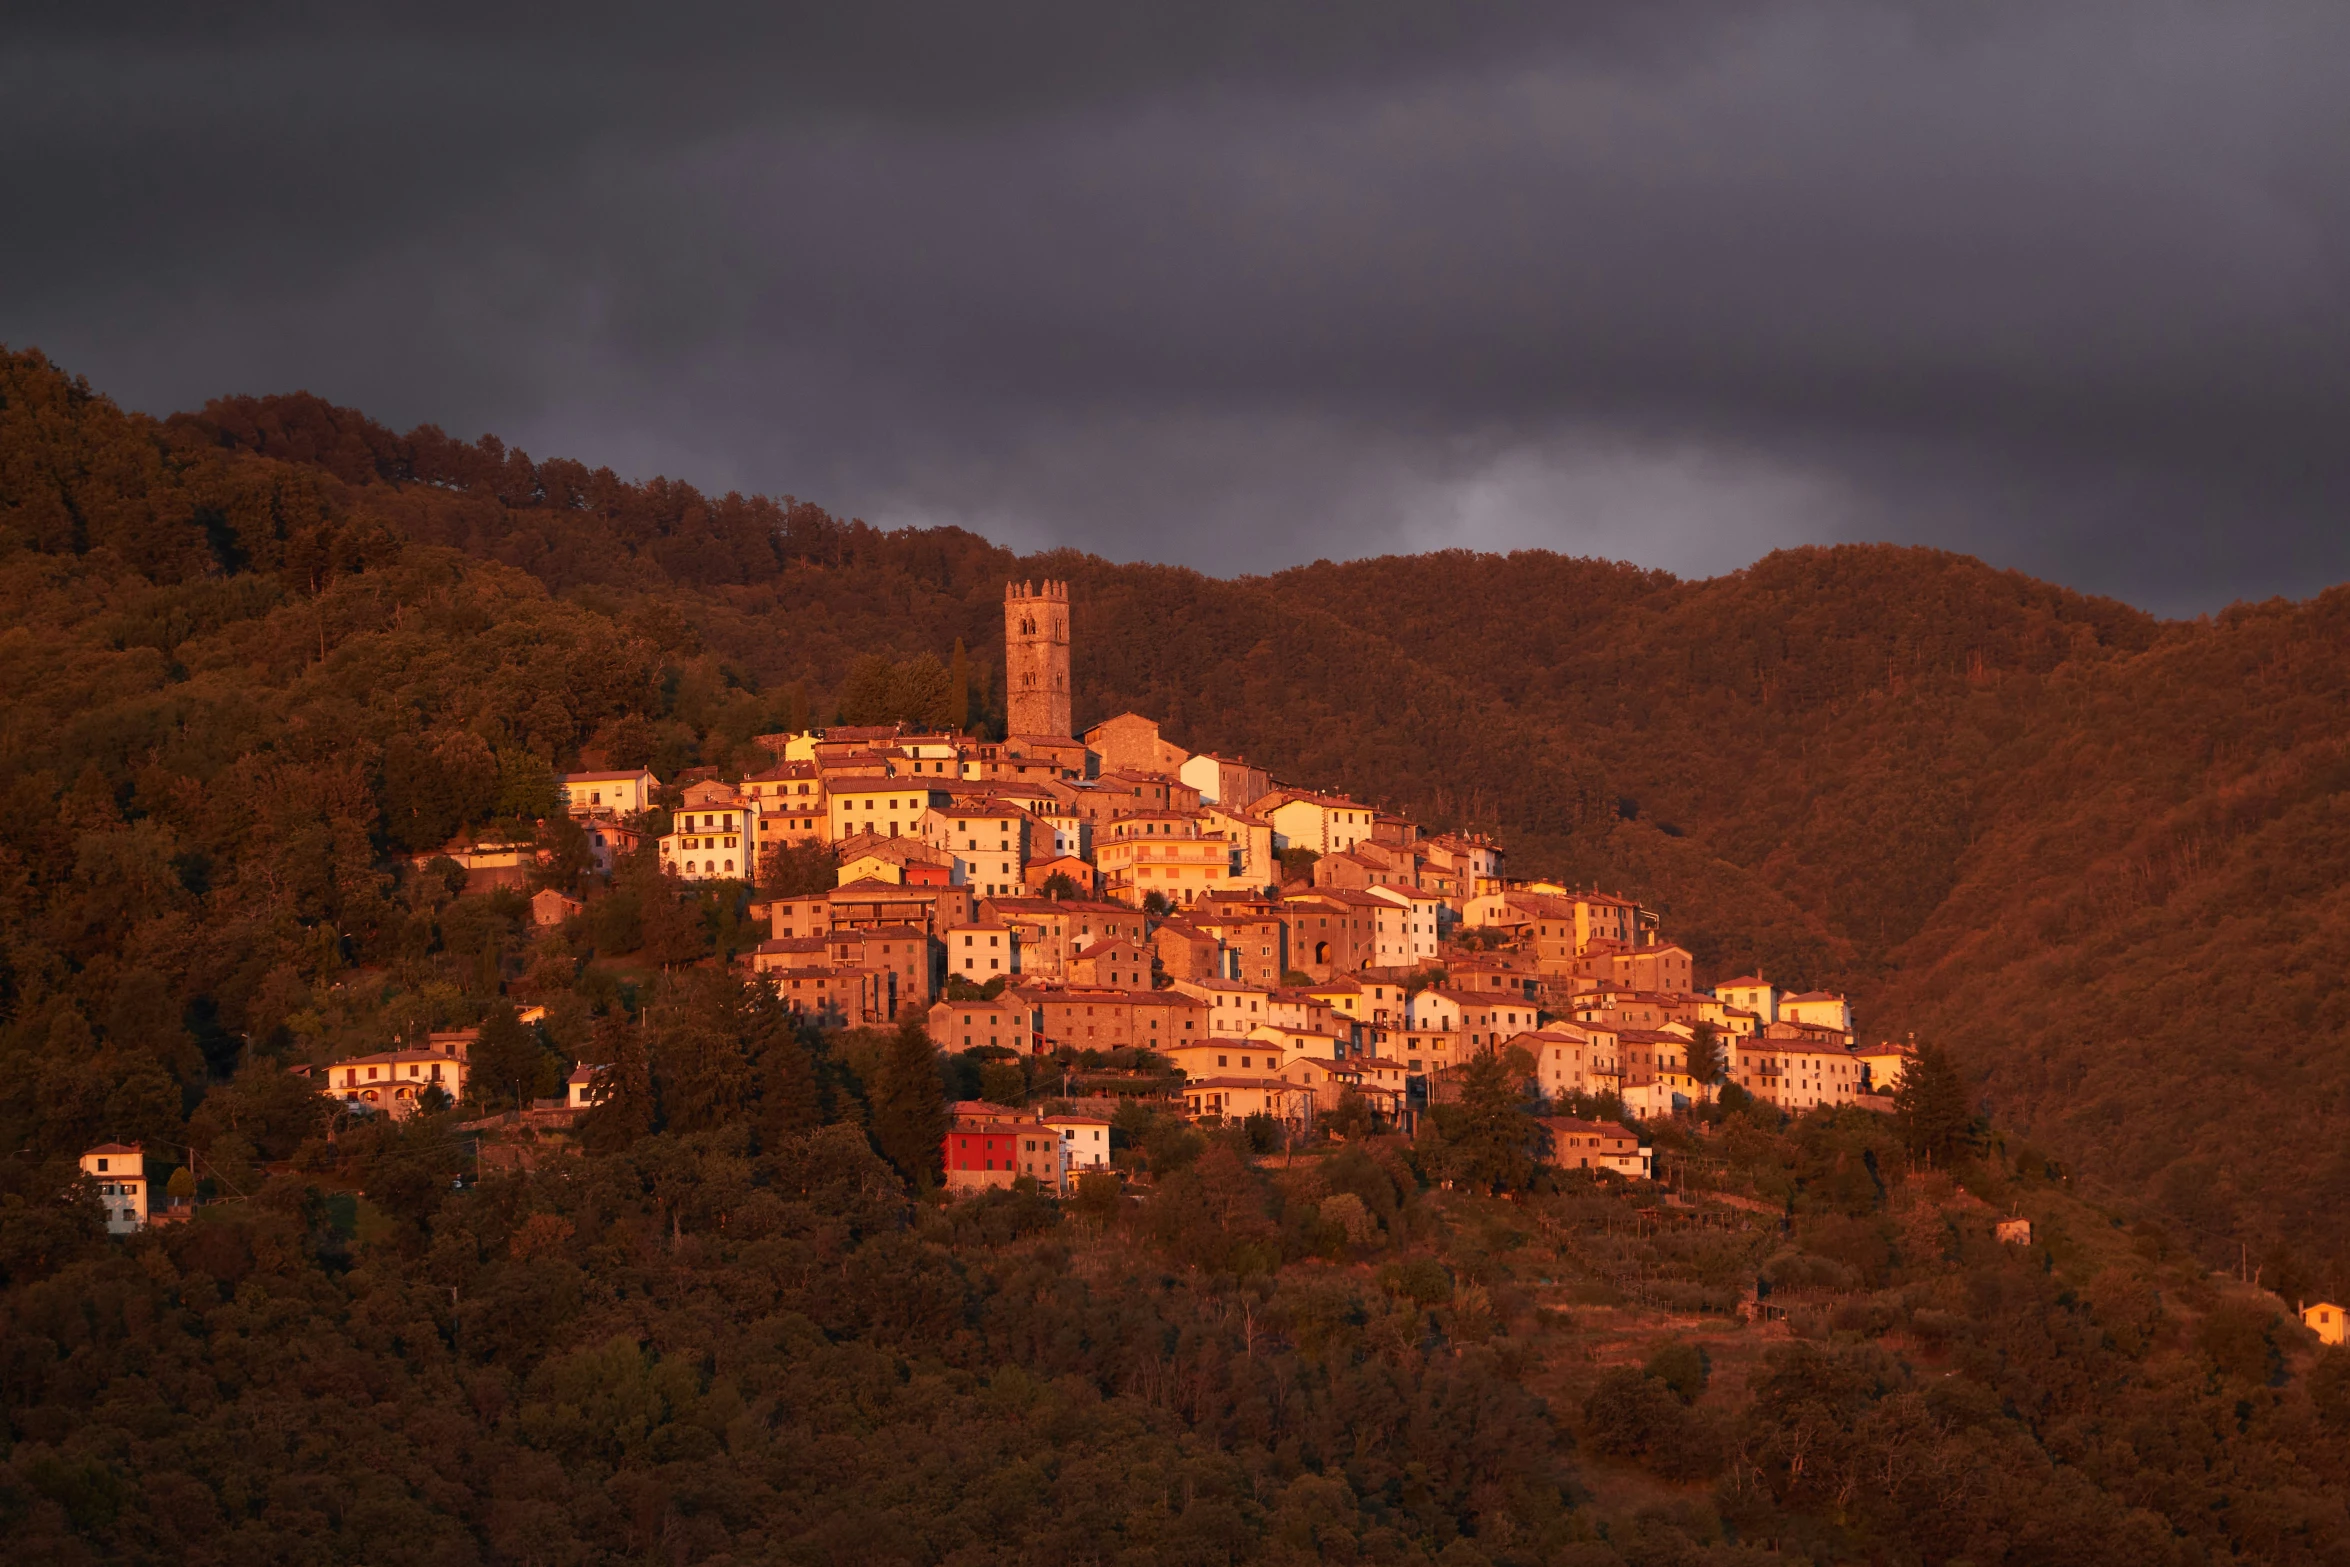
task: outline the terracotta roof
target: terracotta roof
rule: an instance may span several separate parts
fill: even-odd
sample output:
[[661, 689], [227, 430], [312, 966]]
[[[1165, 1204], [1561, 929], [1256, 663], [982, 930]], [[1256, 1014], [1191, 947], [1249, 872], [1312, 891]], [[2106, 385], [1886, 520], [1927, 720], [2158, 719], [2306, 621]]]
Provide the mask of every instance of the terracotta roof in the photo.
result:
[[828, 791], [835, 795], [853, 793], [912, 793], [928, 791], [949, 792], [942, 787], [949, 781], [942, 777], [904, 777], [877, 775], [851, 775], [828, 781]]
[[412, 1049], [375, 1053], [339, 1059], [328, 1064], [331, 1069], [359, 1065], [395, 1064], [413, 1062], [445, 1062], [455, 1059], [441, 1051]]
[[126, 1145], [110, 1142], [87, 1149], [84, 1157], [95, 1155], [136, 1154], [143, 1152], [143, 1145]]
[[1815, 1055], [1844, 1059], [1858, 1059], [1863, 1053], [1833, 1041], [1801, 1036], [1783, 1036], [1778, 1038], [1765, 1038], [1741, 1046], [1741, 1055], [1790, 1054]]
[[1638, 1146], [1638, 1133], [1617, 1123], [1604, 1123], [1574, 1118], [1553, 1117], [1541, 1119], [1539, 1123], [1554, 1132], [1569, 1135], [1599, 1135], [1631, 1142]]
[[937, 886], [893, 883], [867, 878], [843, 884], [820, 896], [835, 901], [841, 901], [843, 895], [870, 896], [877, 893], [916, 899], [931, 897], [949, 889]]

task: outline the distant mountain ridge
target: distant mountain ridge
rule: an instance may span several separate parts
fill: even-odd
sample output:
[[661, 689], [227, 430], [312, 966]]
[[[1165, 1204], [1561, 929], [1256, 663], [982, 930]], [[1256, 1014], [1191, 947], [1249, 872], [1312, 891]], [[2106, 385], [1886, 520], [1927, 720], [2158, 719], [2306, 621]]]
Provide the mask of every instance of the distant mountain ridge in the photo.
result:
[[[2350, 786], [2350, 589], [2178, 623], [1939, 551], [1866, 545], [1784, 551], [1711, 581], [1539, 552], [1386, 557], [1228, 580], [1064, 552], [1022, 558], [958, 529], [884, 532], [799, 500], [707, 495], [422, 429], [402, 435], [310, 396], [224, 399], [161, 422], [125, 413], [30, 352], [0, 357], [0, 559], [24, 636], [63, 640], [25, 653], [8, 685], [17, 720], [1, 754], [19, 846], [48, 829], [75, 779], [92, 766], [128, 796], [181, 679], [289, 690], [388, 615], [441, 614], [469, 594], [535, 628], [500, 655], [518, 690], [485, 724], [561, 764], [639, 724], [710, 761], [785, 710], [829, 718], [859, 660], [971, 652], [985, 709], [1007, 576], [1070, 580], [1079, 725], [1131, 707], [1192, 748], [1244, 753], [1283, 776], [1503, 834], [1516, 869], [1602, 884], [1657, 904], [1712, 978], [1743, 969], [1853, 992], [1864, 1035], [1938, 1037], [1961, 1051], [2001, 1115], [2117, 1192], [2151, 1197], [2215, 1248], [2240, 1237], [2286, 1287], [2350, 1288]], [[171, 676], [193, 639], [233, 640], [244, 615], [278, 661]], [[442, 724], [423, 696], [361, 725]], [[522, 690], [563, 659], [559, 693]]]

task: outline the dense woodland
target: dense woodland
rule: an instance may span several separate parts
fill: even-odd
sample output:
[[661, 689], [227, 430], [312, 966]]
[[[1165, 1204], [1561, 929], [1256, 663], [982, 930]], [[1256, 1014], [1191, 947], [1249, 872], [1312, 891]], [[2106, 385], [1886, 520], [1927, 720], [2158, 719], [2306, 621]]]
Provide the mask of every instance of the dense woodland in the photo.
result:
[[[2349, 594], [2175, 624], [1933, 551], [1787, 551], [1708, 583], [1541, 553], [1324, 564], [1237, 582], [1068, 554], [1020, 559], [957, 530], [885, 533], [796, 501], [706, 496], [421, 429], [402, 436], [312, 398], [228, 399], [163, 422], [132, 416], [27, 352], [0, 370], [0, 1138], [7, 1531], [56, 1559], [986, 1559], [1741, 1560], [2049, 1560], [2052, 1537], [2128, 1560], [2345, 1560], [2342, 1372], [2206, 1268], [2224, 1259], [2288, 1295], [2350, 1294], [2350, 1009], [2337, 978], [2350, 960]], [[685, 966], [748, 941], [735, 898], [677, 901], [638, 863], [571, 928], [534, 934], [519, 902], [400, 867], [464, 828], [545, 831], [559, 867], [579, 852], [548, 815], [555, 772], [585, 764], [746, 767], [758, 733], [829, 719], [1000, 715], [1001, 583], [1046, 574], [1072, 580], [1080, 724], [1129, 708], [1163, 717], [1173, 739], [1507, 839], [1514, 866], [1638, 894], [1699, 952], [1702, 982], [1744, 968], [1853, 993], [1865, 1033], [1949, 1044], [2005, 1141], [1957, 1163], [1983, 1201], [2041, 1204], [2059, 1239], [2025, 1253], [1990, 1245], [1965, 1189], [1911, 1169], [1885, 1125], [1778, 1128], [1746, 1114], [1685, 1134], [1684, 1181], [1759, 1195], [1784, 1216], [1688, 1238], [1622, 1193], [1577, 1189], [1479, 1198], [1438, 1143], [1279, 1161], [1140, 1121], [1121, 1133], [1150, 1203], [927, 1205], [907, 1123], [920, 1074], [891, 1040], [813, 1039]], [[284, 1066], [384, 1044], [416, 1024], [480, 1023], [495, 1103], [636, 1040], [643, 1087], [563, 1169], [449, 1191], [462, 1146], [439, 1121], [327, 1142]], [[59, 1196], [77, 1150], [104, 1136], [197, 1153], [220, 1219], [110, 1246]], [[1783, 1342], [1728, 1327], [1740, 1278], [1796, 1301]], [[1692, 1386], [1695, 1343], [1737, 1372]]]

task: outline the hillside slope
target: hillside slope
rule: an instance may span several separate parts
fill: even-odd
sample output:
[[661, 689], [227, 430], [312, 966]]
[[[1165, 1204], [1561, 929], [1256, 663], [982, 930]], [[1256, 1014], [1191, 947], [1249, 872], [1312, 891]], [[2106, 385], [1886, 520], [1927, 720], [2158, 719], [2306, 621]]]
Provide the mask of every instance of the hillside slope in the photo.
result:
[[[162, 423], [125, 414], [30, 353], [0, 358], [0, 566], [9, 585], [8, 729], [0, 746], [17, 872], [12, 995], [84, 987], [83, 1011], [103, 1015], [111, 957], [100, 927], [59, 937], [55, 911], [77, 873], [58, 824], [100, 808], [161, 820], [137, 779], [161, 754], [197, 790], [310, 746], [340, 745], [366, 798], [344, 818], [379, 850], [445, 818], [393, 800], [407, 755], [469, 734], [501, 758], [728, 763], [757, 729], [836, 711], [862, 659], [973, 654], [978, 706], [1000, 705], [1000, 591], [1009, 575], [1072, 580], [1081, 724], [1128, 707], [1162, 716], [1176, 739], [1509, 839], [1515, 868], [1593, 881], [1649, 898], [1698, 950], [1705, 978], [1759, 964], [1776, 979], [1851, 989], [1868, 1035], [1918, 1032], [1958, 1044], [1998, 1110], [2101, 1181], [2156, 1197], [2215, 1249], [2250, 1243], [2275, 1278], [2350, 1291], [2350, 1157], [2339, 1129], [2350, 1078], [2343, 990], [2350, 595], [2172, 623], [1939, 551], [1866, 547], [1787, 551], [1710, 582], [1533, 552], [1326, 563], [1234, 581], [1066, 553], [1021, 559], [959, 530], [885, 533], [795, 500], [711, 496], [420, 429], [403, 436], [306, 396], [225, 400]], [[174, 982], [186, 1007], [232, 1011], [188, 969]]]

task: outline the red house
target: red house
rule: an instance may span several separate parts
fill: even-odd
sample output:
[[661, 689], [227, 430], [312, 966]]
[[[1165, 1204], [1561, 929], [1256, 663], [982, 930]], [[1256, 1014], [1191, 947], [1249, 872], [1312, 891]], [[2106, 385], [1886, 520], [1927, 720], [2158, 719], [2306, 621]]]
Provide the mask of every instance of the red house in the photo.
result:
[[983, 1101], [961, 1101], [954, 1105], [944, 1143], [945, 1185], [950, 1192], [982, 1190], [991, 1187], [1010, 1187], [1021, 1174], [1032, 1175], [1050, 1192], [1060, 1189], [1063, 1158], [1060, 1133], [1013, 1109]]

